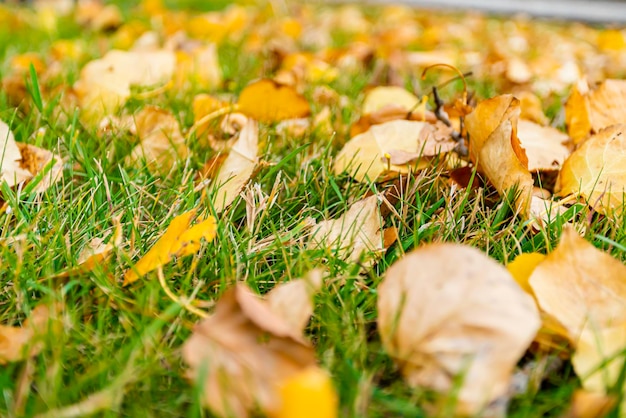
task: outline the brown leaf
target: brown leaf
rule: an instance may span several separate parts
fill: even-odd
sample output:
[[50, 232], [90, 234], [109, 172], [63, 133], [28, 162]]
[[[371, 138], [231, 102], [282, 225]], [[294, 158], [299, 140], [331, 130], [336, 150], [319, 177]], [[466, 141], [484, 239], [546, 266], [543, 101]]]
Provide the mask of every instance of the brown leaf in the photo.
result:
[[336, 219], [321, 221], [312, 229], [309, 249], [324, 248], [334, 251], [337, 257], [344, 260], [358, 261], [363, 252], [379, 253], [384, 249], [382, 231], [383, 225], [378, 206], [378, 197], [374, 195], [360, 200], [352, 204], [346, 213]]
[[524, 148], [528, 161], [528, 169], [530, 172], [559, 170], [563, 163], [570, 153], [570, 149], [565, 145], [569, 140], [568, 136], [554, 128], [541, 126], [529, 121], [523, 120], [519, 120], [517, 134], [522, 147]]
[[48, 188], [61, 179], [63, 166], [63, 160], [57, 155], [47, 150], [29, 144], [17, 143], [22, 156], [21, 167], [28, 170], [34, 177], [43, 171], [49, 164], [53, 164], [46, 172], [34, 189], [35, 193], [44, 193]]
[[[445, 137], [437, 134], [437, 130], [430, 124], [423, 122], [400, 120], [395, 120], [386, 123], [372, 126], [367, 132], [358, 135], [349, 140], [336, 157], [334, 168], [336, 175], [346, 171], [355, 179], [361, 182], [378, 180], [381, 176], [409, 172], [411, 168], [421, 167], [429, 163], [427, 158], [452, 150], [457, 144], [449, 137]], [[393, 161], [388, 159], [395, 156]]]
[[445, 394], [458, 386], [457, 376], [463, 378], [458, 394], [457, 412], [472, 415], [477, 413], [490, 402], [506, 396], [514, 367], [532, 341], [540, 325], [539, 315], [532, 298], [519, 287], [506, 269], [476, 249], [455, 244], [430, 244], [413, 251], [390, 267], [378, 289], [379, 332], [385, 349], [397, 362], [409, 385], [429, 387]]
[[152, 173], [164, 176], [170, 173], [178, 161], [187, 158], [190, 152], [186, 145], [177, 120], [171, 112], [152, 106], [147, 106], [136, 115], [135, 119], [137, 134], [141, 142], [133, 149], [127, 159], [127, 163], [132, 164], [144, 160], [147, 167]]
[[540, 308], [553, 322], [562, 325], [561, 329], [553, 329], [557, 333], [561, 332], [577, 348], [572, 360], [575, 370], [581, 379], [584, 387], [589, 390], [604, 391], [616, 382], [624, 361], [624, 357], [616, 354], [621, 352], [626, 344], [626, 265], [597, 249], [580, 236], [573, 228], [568, 226], [563, 231], [559, 245], [532, 272], [529, 282]]
[[394, 105], [403, 108], [407, 112], [415, 110], [420, 103], [420, 101], [415, 95], [400, 87], [394, 86], [381, 86], [372, 89], [367, 92], [362, 107], [362, 114], [372, 114], [390, 105]]
[[41, 350], [44, 347], [37, 341], [39, 337], [47, 332], [49, 322], [61, 308], [61, 305], [48, 306], [40, 305], [33, 309], [28, 320], [24, 321], [23, 327], [16, 327], [0, 325], [0, 364], [5, 364], [8, 362], [20, 361], [38, 354]]
[[190, 368], [188, 376], [192, 379], [203, 378], [203, 402], [216, 415], [224, 417], [247, 417], [257, 405], [264, 411], [276, 411], [280, 406], [280, 386], [284, 381], [316, 363], [313, 348], [283, 317], [273, 312], [268, 303], [257, 297], [244, 284], [239, 284], [224, 293], [216, 305], [215, 312], [195, 326], [193, 334], [184, 344], [182, 350], [183, 358]]
[[269, 307], [275, 314], [283, 318], [291, 326], [294, 333], [302, 333], [313, 312], [312, 296], [320, 289], [322, 282], [322, 269], [315, 269], [308, 273], [304, 278], [279, 284], [272, 289], [265, 297]]
[[229, 117], [239, 120], [240, 131], [237, 139], [232, 146], [228, 155], [218, 167], [212, 168], [208, 171], [217, 173], [213, 179], [213, 183], [217, 189], [213, 198], [213, 203], [215, 211], [219, 214], [231, 204], [241, 192], [253, 174], [258, 162], [258, 140], [259, 135], [258, 124], [254, 119], [248, 118], [240, 114], [233, 114]]
[[287, 119], [291, 119], [304, 117], [310, 115], [310, 108], [309, 104], [305, 98], [295, 91], [293, 87], [282, 84], [270, 79], [262, 79], [249, 85], [243, 89], [239, 97], [238, 104], [240, 111], [249, 117], [262, 122], [275, 122]]
[[74, 86], [81, 109], [81, 117], [88, 125], [94, 125], [100, 122], [105, 116], [113, 114], [122, 106], [131, 95], [131, 86], [146, 86], [161, 85], [170, 81], [174, 73], [176, 60], [175, 54], [170, 51], [125, 51], [111, 50], [103, 57], [90, 62], [81, 70], [80, 78]]
[[518, 194], [516, 204], [518, 211], [524, 214], [528, 213], [528, 208], [533, 187], [533, 180], [528, 168], [528, 160], [516, 134], [520, 108], [519, 100], [510, 95], [501, 95], [480, 103], [473, 112], [466, 117], [466, 125], [470, 138], [470, 157], [503, 197], [516, 186]]
[[613, 409], [616, 404], [617, 399], [612, 396], [608, 396], [601, 393], [587, 391], [587, 390], [578, 389], [574, 393], [572, 399], [570, 408], [568, 410], [561, 418], [602, 418], [607, 416]]
[[564, 163], [557, 182], [559, 194], [563, 196], [573, 195], [582, 196], [596, 210], [603, 213], [621, 213], [626, 195], [626, 124], [612, 126], [602, 130], [597, 134], [588, 139], [575, 151], [567, 159]]
[[27, 170], [22, 168], [22, 155], [20, 149], [15, 140], [13, 134], [10, 130], [7, 124], [0, 120], [0, 146], [2, 150], [0, 165], [1, 180], [6, 181], [9, 187], [12, 187], [16, 185], [32, 178], [34, 176]]

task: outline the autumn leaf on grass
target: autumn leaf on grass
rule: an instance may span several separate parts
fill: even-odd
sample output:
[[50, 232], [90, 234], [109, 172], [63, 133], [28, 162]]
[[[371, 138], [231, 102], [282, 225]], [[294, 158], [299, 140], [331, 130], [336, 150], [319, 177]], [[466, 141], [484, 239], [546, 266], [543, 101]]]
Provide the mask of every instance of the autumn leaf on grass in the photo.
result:
[[146, 52], [113, 50], [108, 52], [104, 57], [91, 61], [81, 70], [80, 77], [74, 87], [81, 109], [81, 118], [87, 125], [94, 125], [100, 122], [104, 117], [115, 113], [126, 101], [131, 95], [131, 86], [146, 86], [163, 85], [171, 80], [175, 70], [176, 58], [174, 53], [170, 51], [152, 51]]
[[528, 160], [528, 169], [530, 172], [551, 171], [558, 171], [571, 152], [567, 144], [569, 141], [569, 137], [556, 129], [551, 127], [541, 126], [532, 122], [524, 120], [519, 120], [517, 128], [517, 135]]
[[247, 116], [262, 122], [275, 122], [287, 119], [292, 119], [305, 117], [310, 114], [310, 106], [306, 99], [296, 91], [293, 87], [285, 85], [270, 79], [262, 79], [250, 84], [242, 90], [238, 102], [238, 110]]
[[222, 74], [218, 58], [216, 45], [211, 43], [207, 44], [200, 44], [194, 40], [186, 40], [179, 48], [176, 52], [177, 63], [175, 73], [173, 78], [176, 86], [181, 89], [190, 86], [197, 88], [208, 89], [214, 89], [222, 82]]
[[[281, 387], [310, 367], [317, 367], [313, 347], [303, 337], [301, 328], [288, 321], [286, 317], [293, 309], [288, 307], [288, 301], [270, 303], [256, 296], [244, 284], [238, 284], [225, 292], [217, 303], [213, 314], [196, 325], [193, 333], [182, 348], [183, 358], [190, 368], [188, 376], [196, 380], [202, 378], [203, 382], [196, 382], [203, 386], [202, 401], [216, 415], [224, 417], [248, 417], [257, 406], [268, 415], [278, 414], [281, 409]], [[289, 286], [292, 282], [277, 286], [272, 292], [275, 298], [287, 297], [293, 290], [283, 293], [280, 286]], [[292, 302], [308, 304], [301, 312], [310, 312], [311, 300], [310, 296], [304, 299], [298, 298]]]
[[581, 143], [591, 133], [598, 133], [603, 129], [611, 125], [624, 123], [626, 119], [626, 80], [606, 80], [594, 89], [590, 90], [585, 79], [582, 79], [573, 87], [565, 107], [566, 123], [570, 135], [576, 144]]
[[505, 197], [511, 189], [516, 188], [517, 193], [516, 206], [519, 212], [526, 214], [533, 189], [533, 181], [532, 176], [528, 170], [528, 160], [517, 136], [517, 128], [520, 111], [520, 101], [511, 95], [502, 95], [482, 102], [465, 119], [467, 129], [470, 139], [469, 143], [470, 158], [487, 177], [501, 195]]
[[339, 259], [353, 262], [358, 261], [363, 252], [380, 253], [384, 249], [382, 231], [383, 225], [378, 206], [378, 197], [374, 195], [360, 200], [351, 204], [347, 212], [336, 219], [322, 221], [312, 228], [311, 237], [307, 248], [314, 249], [322, 248], [332, 250]]
[[63, 305], [57, 304], [52, 306], [39, 305], [33, 309], [28, 319], [19, 327], [0, 325], [0, 364], [4, 364], [11, 362], [20, 361], [38, 354], [43, 348], [41, 344], [37, 341], [39, 337], [48, 332], [50, 322], [61, 309]]
[[194, 225], [190, 226], [192, 218], [195, 214], [195, 210], [192, 210], [176, 217], [172, 220], [165, 232], [142, 258], [124, 274], [124, 285], [130, 284], [149, 272], [154, 270], [163, 265], [168, 263], [173, 257], [182, 257], [196, 253], [200, 248], [202, 240], [210, 241], [215, 237], [217, 228], [216, 220], [212, 217], [200, 221]]
[[93, 271], [98, 266], [102, 266], [110, 257], [114, 249], [120, 246], [123, 238], [122, 227], [120, 221], [120, 215], [113, 218], [114, 230], [113, 235], [105, 245], [103, 238], [95, 238], [90, 241], [80, 253], [77, 260], [78, 265], [60, 273], [53, 277], [58, 278], [63, 278], [86, 273]]
[[394, 120], [403, 120], [426, 121], [432, 123], [436, 122], [436, 116], [430, 111], [426, 110], [425, 103], [421, 103], [417, 97], [403, 88], [392, 86], [382, 86], [371, 89], [366, 94], [362, 108], [362, 117], [352, 125], [350, 131], [351, 138], [368, 130], [372, 125], [376, 125]]
[[457, 397], [457, 413], [475, 415], [493, 401], [506, 397], [514, 367], [532, 341], [540, 325], [539, 315], [533, 299], [519, 287], [506, 269], [476, 249], [456, 244], [430, 244], [414, 250], [388, 269], [378, 289], [379, 332], [385, 349], [396, 362], [409, 385], [428, 387], [445, 394], [457, 388], [458, 378], [463, 378]]
[[1, 180], [6, 181], [10, 188], [25, 182], [34, 180], [38, 182], [33, 189], [33, 193], [43, 193], [53, 184], [61, 178], [63, 163], [62, 159], [58, 156], [47, 150], [32, 145], [16, 142], [13, 135], [8, 126], [0, 120], [0, 160]]
[[211, 177], [214, 189], [213, 202], [215, 211], [218, 215], [231, 204], [241, 192], [253, 174], [258, 162], [258, 124], [254, 119], [248, 118], [241, 114], [232, 114], [227, 117], [239, 127], [238, 138], [232, 146], [228, 155], [224, 158], [220, 155], [206, 163], [203, 177]]
[[[562, 325], [565, 335], [572, 343], [576, 350], [572, 360], [574, 368], [581, 379], [584, 387], [595, 390], [603, 390], [615, 382], [624, 361], [624, 356], [611, 357], [626, 346], [626, 266], [621, 262], [596, 248], [584, 239], [571, 227], [567, 226], [563, 231], [559, 245], [534, 269], [529, 282], [541, 310]], [[613, 359], [608, 365], [598, 368], [602, 361]]]
[[12, 187], [16, 185], [32, 178], [34, 176], [27, 170], [22, 168], [21, 165], [22, 157], [21, 152], [8, 125], [2, 121], [0, 121], [0, 143], [2, 152], [0, 161], [1, 177], [2, 181], [7, 182], [8, 186]]
[[564, 163], [557, 182], [557, 188], [560, 195], [565, 196], [572, 195], [581, 196], [596, 210], [605, 214], [613, 212], [617, 214], [622, 213], [626, 199], [626, 123], [605, 128], [585, 141], [578, 149], [574, 151]]
[[561, 418], [603, 418], [609, 415], [616, 404], [617, 398], [613, 396], [608, 396], [604, 394], [596, 392], [581, 389], [577, 389], [572, 396], [571, 404], [567, 411]]
[[369, 130], [350, 139], [336, 157], [333, 171], [338, 175], [345, 171], [356, 180], [361, 182], [378, 180], [385, 175], [393, 176], [399, 173], [406, 173], [413, 169], [422, 168], [428, 165], [429, 158], [452, 150], [457, 144], [445, 132], [443, 128], [439, 129], [431, 124], [424, 122], [401, 120], [396, 120], [372, 126]]
[[140, 161], [145, 161], [147, 167], [152, 173], [164, 176], [171, 172], [177, 161], [188, 157], [189, 150], [181, 133], [178, 122], [172, 113], [166, 110], [151, 106], [148, 106], [140, 111], [135, 117], [136, 129], [140, 142], [131, 152], [127, 159], [127, 163], [131, 164]]

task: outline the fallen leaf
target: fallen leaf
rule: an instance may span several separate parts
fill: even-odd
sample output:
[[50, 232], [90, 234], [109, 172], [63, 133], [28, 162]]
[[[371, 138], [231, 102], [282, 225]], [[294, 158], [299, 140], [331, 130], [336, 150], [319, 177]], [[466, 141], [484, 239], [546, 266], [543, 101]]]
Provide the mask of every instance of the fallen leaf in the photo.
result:
[[313, 348], [283, 317], [272, 311], [268, 303], [257, 297], [243, 283], [226, 291], [217, 303], [213, 314], [196, 325], [192, 335], [184, 344], [182, 350], [183, 359], [190, 367], [188, 375], [193, 380], [204, 379], [197, 383], [203, 387], [202, 401], [215, 414], [222, 417], [248, 417], [256, 406], [267, 412], [278, 411], [281, 406], [280, 387], [286, 382], [308, 368], [315, 366], [316, 362]]
[[585, 79], [581, 79], [573, 88], [565, 106], [566, 120], [569, 134], [577, 144], [583, 141], [589, 134], [597, 133], [611, 125], [624, 123], [626, 116], [626, 80], [620, 80], [608, 79], [601, 83], [594, 89], [590, 90]]
[[606, 214], [612, 212], [621, 213], [626, 196], [626, 123], [605, 128], [585, 141], [582, 145], [569, 156], [562, 166], [557, 183], [559, 195], [565, 196], [574, 195], [583, 197], [595, 210]]
[[176, 58], [174, 53], [170, 51], [127, 51], [111, 50], [103, 57], [90, 62], [81, 70], [79, 79], [74, 86], [81, 109], [81, 117], [88, 125], [95, 125], [104, 117], [115, 113], [126, 101], [131, 95], [131, 86], [146, 86], [163, 85], [171, 80], [175, 70]]
[[535, 253], [522, 253], [506, 266], [508, 270], [518, 284], [525, 292], [534, 297], [534, 294], [530, 286], [529, 281], [531, 275], [537, 265], [545, 259], [546, 255], [544, 254], [533, 252]]
[[272, 418], [334, 418], [338, 416], [338, 398], [334, 388], [330, 377], [327, 372], [318, 367], [308, 367], [308, 368], [285, 380], [280, 389], [281, 407], [276, 411], [268, 415]]
[[415, 110], [420, 103], [420, 101], [415, 95], [400, 87], [392, 86], [382, 86], [371, 89], [366, 95], [362, 107], [362, 114], [369, 114], [374, 113], [389, 105], [394, 105], [403, 108], [407, 112]]
[[241, 192], [253, 173], [257, 165], [258, 159], [258, 124], [254, 119], [248, 118], [240, 114], [231, 114], [230, 118], [238, 120], [237, 124], [241, 127], [237, 140], [232, 146], [228, 155], [221, 164], [221, 167], [214, 169], [217, 173], [213, 179], [213, 183], [216, 187], [216, 191], [213, 197], [213, 205], [216, 213], [219, 214], [230, 205]]
[[16, 185], [32, 178], [34, 176], [29, 171], [21, 167], [22, 159], [22, 155], [20, 149], [15, 140], [12, 132], [7, 124], [0, 120], [0, 144], [2, 152], [0, 162], [1, 180], [7, 182], [8, 186], [12, 187]]
[[[45, 149], [37, 147], [33, 145], [21, 143], [17, 143], [22, 156], [21, 167], [29, 171], [34, 177], [42, 174], [42, 178], [38, 182], [36, 186], [33, 190], [36, 193], [43, 193], [54, 184], [62, 178], [63, 162], [61, 157]], [[46, 168], [51, 165], [49, 169]]]
[[41, 343], [37, 341], [39, 337], [48, 332], [48, 325], [55, 315], [61, 309], [61, 305], [47, 306], [43, 305], [39, 305], [32, 310], [29, 318], [19, 327], [0, 325], [0, 364], [19, 361], [35, 356], [41, 351], [43, 347]]
[[322, 269], [315, 269], [308, 273], [304, 278], [283, 283], [276, 286], [265, 296], [268, 305], [273, 312], [283, 318], [291, 326], [293, 331], [302, 333], [313, 312], [313, 308], [312, 297], [320, 288], [322, 284]]
[[295, 91], [293, 87], [287, 86], [270, 79], [263, 79], [254, 82], [243, 89], [239, 97], [238, 104], [238, 109], [247, 116], [262, 122], [275, 122], [287, 119], [301, 118], [310, 115], [310, 108], [309, 104], [305, 98]]
[[547, 125], [549, 122], [543, 111], [542, 104], [538, 96], [528, 91], [524, 91], [514, 94], [520, 101], [521, 110], [520, 119], [531, 121], [543, 126]]
[[351, 204], [346, 213], [336, 219], [321, 221], [312, 229], [310, 241], [308, 247], [312, 249], [325, 248], [333, 251], [336, 257], [343, 260], [355, 262], [359, 260], [363, 252], [380, 253], [383, 249], [383, 225], [378, 206], [378, 198], [375, 194]]
[[577, 389], [574, 393], [571, 401], [571, 405], [567, 412], [560, 418], [605, 418], [613, 410], [617, 400], [612, 396], [608, 396], [604, 394], [581, 389]]
[[533, 187], [533, 180], [528, 168], [528, 160], [517, 136], [517, 127], [520, 110], [519, 100], [510, 95], [503, 95], [481, 102], [465, 119], [467, 129], [470, 139], [469, 150], [471, 159], [486, 176], [495, 187], [501, 196], [506, 196], [509, 190], [516, 188], [517, 193], [516, 202], [517, 210], [523, 214], [527, 214]]
[[[390, 267], [378, 289], [379, 332], [385, 349], [399, 366], [408, 385], [428, 387], [443, 393], [457, 391], [457, 413], [475, 415], [492, 401], [506, 397], [514, 367], [532, 341], [540, 325], [539, 315], [532, 298], [519, 287], [506, 269], [476, 249], [456, 244], [431, 244], [416, 249]], [[459, 386], [459, 376], [464, 381]]]
[[136, 131], [140, 141], [127, 158], [127, 163], [131, 164], [144, 161], [148, 169], [155, 174], [165, 176], [171, 172], [177, 161], [187, 158], [190, 152], [186, 145], [177, 120], [171, 112], [152, 106], [148, 106], [141, 110], [135, 117]]
[[191, 86], [195, 88], [208, 89], [213, 89], [219, 86], [222, 81], [222, 74], [217, 53], [217, 49], [215, 44], [190, 44], [190, 50], [184, 49], [176, 52], [177, 62], [174, 78], [175, 85], [179, 88]]
[[195, 210], [191, 210], [176, 217], [172, 220], [164, 234], [159, 238], [151, 248], [134, 266], [127, 270], [124, 276], [124, 285], [130, 284], [146, 274], [169, 262], [173, 257], [181, 257], [196, 253], [200, 248], [201, 240], [211, 241], [215, 237], [217, 229], [216, 220], [212, 217], [203, 220], [190, 227], [191, 220], [195, 214]]
[[[338, 175], [345, 171], [356, 180], [362, 182], [378, 180], [382, 175], [389, 174], [408, 173], [413, 168], [420, 167], [428, 163], [428, 159], [419, 157], [430, 157], [453, 150], [457, 143], [449, 137], [438, 135], [436, 130], [430, 123], [404, 120], [396, 120], [372, 126], [369, 130], [350, 139], [336, 157], [333, 171]], [[388, 159], [394, 154], [402, 164], [394, 164]]]
[[200, 123], [204, 117], [218, 110], [228, 106], [228, 103], [210, 95], [206, 94], [199, 94], [194, 97], [192, 104], [192, 108], [194, 117], [194, 124], [196, 127], [196, 135], [198, 138], [202, 138], [209, 133], [209, 129], [211, 121]]
[[571, 226], [565, 226], [559, 244], [532, 272], [529, 282], [541, 309], [562, 324], [567, 333], [566, 337], [576, 345], [587, 322], [591, 322], [598, 330], [615, 326], [626, 319], [626, 266], [609, 255], [597, 249], [580, 236]]
[[564, 161], [570, 154], [570, 149], [565, 145], [569, 141], [569, 137], [556, 129], [551, 127], [545, 127], [526, 120], [519, 120], [517, 127], [517, 135], [521, 145], [524, 149], [528, 160], [528, 169], [530, 172], [547, 171], [556, 171], [560, 169]]

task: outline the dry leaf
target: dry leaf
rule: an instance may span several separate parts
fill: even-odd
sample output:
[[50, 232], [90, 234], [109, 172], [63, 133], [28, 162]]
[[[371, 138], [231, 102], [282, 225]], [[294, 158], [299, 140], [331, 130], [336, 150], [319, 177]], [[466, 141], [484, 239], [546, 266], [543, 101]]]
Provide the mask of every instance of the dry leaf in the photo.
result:
[[506, 269], [476, 249], [455, 244], [430, 244], [413, 251], [390, 267], [378, 289], [379, 332], [385, 349], [398, 364], [409, 385], [429, 387], [445, 394], [457, 387], [457, 377], [464, 378], [458, 393], [457, 413], [474, 415], [491, 402], [506, 395], [514, 367], [532, 341], [540, 325], [539, 315], [532, 298], [519, 287]]
[[565, 144], [569, 141], [569, 137], [561, 132], [554, 128], [541, 126], [529, 121], [523, 120], [519, 120], [517, 128], [517, 134], [522, 147], [524, 148], [528, 161], [528, 169], [530, 172], [559, 170], [565, 160], [570, 155], [570, 150]]
[[528, 168], [528, 160], [516, 134], [520, 108], [519, 100], [510, 95], [502, 95], [482, 102], [465, 119], [467, 130], [470, 137], [470, 157], [486, 175], [489, 180], [495, 187], [501, 196], [506, 196], [509, 190], [516, 187], [517, 191], [516, 205], [519, 212], [527, 214], [533, 187], [533, 180]]
[[525, 292], [534, 297], [534, 294], [530, 286], [529, 281], [531, 275], [537, 265], [545, 259], [546, 255], [534, 252], [535, 253], [522, 253], [506, 266], [508, 270], [518, 284]]
[[[390, 122], [372, 126], [367, 132], [357, 135], [347, 142], [336, 158], [334, 168], [336, 175], [346, 171], [355, 179], [360, 182], [375, 181], [385, 174], [392, 173], [408, 173], [411, 167], [415, 168], [428, 163], [428, 159], [419, 157], [431, 157], [452, 150], [457, 144], [449, 137], [439, 135], [432, 125], [424, 122], [401, 120], [395, 120]], [[394, 155], [401, 164], [395, 164], [387, 159]]]
[[89, 62], [81, 71], [79, 80], [74, 86], [82, 110], [81, 117], [88, 124], [95, 125], [104, 117], [115, 113], [126, 101], [131, 95], [131, 86], [146, 86], [162, 85], [171, 80], [175, 70], [176, 58], [174, 53], [169, 51], [152, 51], [132, 52], [111, 50], [104, 57]]
[[614, 396], [609, 396], [599, 393], [579, 389], [574, 392], [572, 399], [572, 403], [568, 411], [560, 418], [605, 418], [613, 409], [617, 401]]
[[591, 133], [598, 133], [603, 129], [611, 125], [624, 123], [626, 115], [626, 80], [606, 80], [590, 92], [586, 80], [582, 79], [574, 86], [565, 107], [568, 131], [575, 143], [580, 143]]
[[132, 283], [149, 272], [167, 263], [174, 257], [181, 257], [196, 253], [200, 248], [202, 239], [210, 241], [215, 237], [217, 229], [216, 221], [212, 216], [191, 226], [190, 225], [192, 219], [195, 214], [195, 210], [192, 210], [176, 217], [172, 220], [164, 234], [159, 238], [151, 248], [132, 268], [128, 269], [124, 275], [124, 286]]
[[62, 159], [51, 152], [32, 145], [16, 142], [13, 135], [8, 126], [0, 120], [0, 145], [2, 153], [0, 155], [1, 180], [6, 181], [10, 188], [19, 184], [30, 180], [42, 172], [51, 162], [52, 165], [45, 173], [33, 190], [36, 193], [43, 193], [53, 184], [58, 181], [61, 177], [63, 165]]
[[575, 195], [581, 196], [596, 210], [605, 214], [611, 212], [621, 213], [626, 196], [626, 124], [612, 126], [602, 130], [585, 141], [564, 163], [557, 181], [559, 192], [562, 196]]
[[319, 290], [322, 285], [322, 269], [315, 269], [308, 273], [304, 278], [283, 283], [276, 286], [265, 296], [268, 305], [273, 312], [285, 320], [295, 333], [302, 333], [304, 330], [313, 312], [312, 296]]
[[514, 95], [520, 100], [521, 111], [520, 118], [533, 122], [543, 126], [547, 125], [549, 122], [543, 111], [541, 101], [538, 96], [528, 91], [522, 91]]
[[332, 250], [339, 259], [350, 261], [358, 261], [364, 251], [378, 253], [384, 249], [382, 231], [383, 226], [378, 205], [378, 197], [374, 195], [360, 200], [352, 204], [346, 213], [336, 219], [321, 221], [312, 230], [309, 245], [310, 249], [323, 248]]
[[184, 360], [190, 366], [189, 377], [193, 379], [203, 378], [203, 402], [214, 414], [224, 417], [248, 417], [257, 405], [266, 412], [278, 411], [281, 406], [280, 385], [316, 363], [313, 347], [281, 316], [273, 312], [268, 303], [255, 296], [244, 284], [239, 284], [224, 293], [216, 305], [215, 312], [195, 326], [193, 334], [184, 344], [182, 350]]
[[575, 344], [578, 340], [586, 323], [590, 321], [599, 329], [615, 326], [626, 319], [626, 267], [622, 263], [596, 248], [584, 239], [570, 226], [566, 226], [563, 231], [559, 245], [534, 270], [529, 281], [541, 309], [562, 324], [567, 332], [566, 337]]
[[48, 306], [40, 305], [33, 309], [29, 318], [24, 323], [22, 327], [16, 327], [0, 325], [0, 364], [4, 364], [11, 362], [20, 361], [38, 354], [43, 347], [37, 341], [38, 336], [45, 334], [48, 330], [49, 321], [55, 316], [55, 313], [61, 309], [61, 305]]
[[188, 158], [189, 150], [181, 133], [178, 122], [172, 113], [166, 110], [151, 106], [148, 106], [140, 111], [135, 117], [136, 131], [140, 141], [127, 158], [127, 163], [132, 164], [144, 160], [148, 169], [155, 174], [165, 176], [171, 172], [178, 160]]
[[247, 116], [262, 122], [275, 122], [287, 119], [301, 118], [310, 115], [310, 106], [306, 99], [298, 93], [293, 87], [282, 84], [270, 79], [263, 79], [254, 82], [243, 89], [239, 97], [238, 104], [238, 109]]
[[176, 55], [177, 59], [176, 71], [174, 77], [175, 83], [178, 88], [183, 88], [190, 85], [196, 88], [209, 89], [213, 89], [219, 86], [222, 81], [222, 74], [217, 53], [217, 47], [213, 43], [204, 45], [192, 45], [191, 51], [178, 51]]
[[9, 187], [12, 187], [16, 185], [32, 178], [33, 176], [29, 171], [21, 167], [22, 159], [22, 155], [20, 149], [15, 140], [13, 134], [7, 124], [0, 120], [0, 144], [2, 153], [0, 154], [1, 160], [0, 159], [1, 180], [6, 181]]
[[254, 119], [248, 118], [240, 114], [234, 114], [229, 117], [241, 120], [238, 124], [241, 128], [237, 141], [233, 145], [228, 155], [220, 166], [214, 179], [213, 183], [217, 189], [213, 197], [213, 201], [215, 212], [219, 214], [230, 205], [241, 192], [253, 173], [257, 165], [258, 159], [258, 124]]
[[415, 95], [400, 87], [392, 86], [383, 86], [374, 88], [367, 92], [362, 107], [362, 114], [371, 114], [376, 112], [389, 105], [397, 106], [402, 108], [407, 112], [415, 110], [420, 103], [420, 101]]

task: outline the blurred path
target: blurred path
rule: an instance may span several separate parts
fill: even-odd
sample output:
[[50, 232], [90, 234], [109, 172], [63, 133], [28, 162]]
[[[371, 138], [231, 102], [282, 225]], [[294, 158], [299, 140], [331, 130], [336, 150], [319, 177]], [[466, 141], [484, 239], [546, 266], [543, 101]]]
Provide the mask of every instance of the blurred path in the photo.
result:
[[476, 10], [499, 14], [511, 14], [522, 13], [534, 16], [560, 19], [602, 23], [617, 23], [622, 24], [626, 23], [626, 1], [610, 0], [477, 0], [367, 0], [371, 3], [401, 3], [420, 7], [453, 10]]

